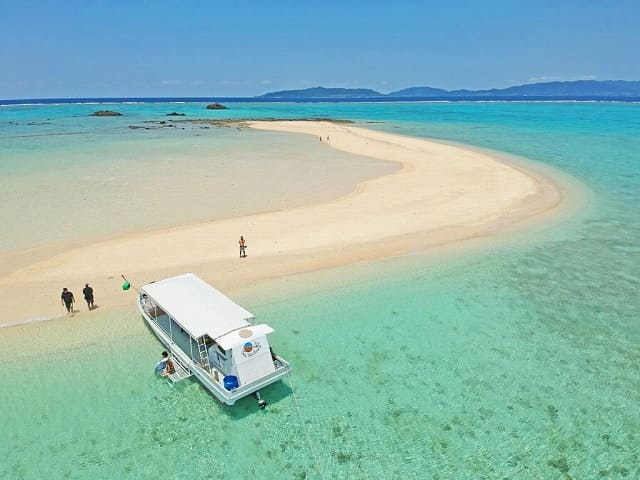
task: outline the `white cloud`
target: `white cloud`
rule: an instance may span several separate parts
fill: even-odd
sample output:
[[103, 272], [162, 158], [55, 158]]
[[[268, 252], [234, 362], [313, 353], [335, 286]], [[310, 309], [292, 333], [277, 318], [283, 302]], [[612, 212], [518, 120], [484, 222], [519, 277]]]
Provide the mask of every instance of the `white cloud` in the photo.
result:
[[232, 80], [226, 79], [219, 82], [219, 83], [225, 86], [248, 86], [252, 84], [253, 83], [247, 80]]
[[597, 80], [597, 75], [589, 74], [590, 75], [574, 76], [552, 75], [546, 75], [531, 77], [526, 80], [526, 83], [537, 83], [559, 81], [566, 81], [589, 80]]
[[165, 79], [160, 82], [163, 86], [173, 86], [180, 85], [183, 83], [182, 80], [170, 79]]

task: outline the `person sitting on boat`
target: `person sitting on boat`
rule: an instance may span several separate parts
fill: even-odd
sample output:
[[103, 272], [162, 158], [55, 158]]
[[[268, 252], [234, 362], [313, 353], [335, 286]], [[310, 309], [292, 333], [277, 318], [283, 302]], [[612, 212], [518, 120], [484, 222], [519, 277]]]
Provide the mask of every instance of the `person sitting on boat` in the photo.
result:
[[163, 373], [162, 374], [163, 377], [166, 377], [176, 372], [175, 367], [171, 359], [167, 358], [166, 363], [166, 365]]
[[162, 354], [162, 358], [157, 364], [155, 369], [156, 373], [158, 373], [162, 372], [166, 369], [167, 361], [169, 360], [168, 356], [169, 356], [167, 351], [163, 351]]

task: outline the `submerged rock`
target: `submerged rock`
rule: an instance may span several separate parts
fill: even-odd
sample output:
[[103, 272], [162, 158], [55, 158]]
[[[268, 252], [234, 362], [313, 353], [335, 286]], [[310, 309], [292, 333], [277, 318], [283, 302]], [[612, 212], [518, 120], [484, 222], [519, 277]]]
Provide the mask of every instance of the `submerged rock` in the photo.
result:
[[167, 116], [186, 116], [186, 114], [184, 113], [180, 113], [173, 111], [175, 112], [172, 112], [165, 115]]
[[99, 117], [108, 116], [121, 116], [123, 115], [119, 112], [108, 110], [100, 110], [102, 111], [97, 111], [89, 115], [92, 116], [101, 116]]
[[206, 109], [212, 110], [216, 110], [227, 109], [227, 107], [221, 104], [217, 103], [215, 103], [207, 105]]

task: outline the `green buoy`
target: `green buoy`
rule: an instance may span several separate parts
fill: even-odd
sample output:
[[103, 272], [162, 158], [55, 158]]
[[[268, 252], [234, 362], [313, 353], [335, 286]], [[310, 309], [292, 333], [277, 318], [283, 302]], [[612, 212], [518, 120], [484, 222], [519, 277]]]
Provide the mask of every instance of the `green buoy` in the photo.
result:
[[129, 290], [130, 286], [131, 286], [129, 282], [127, 281], [126, 281], [122, 283], [122, 289], [126, 291], [127, 290]]

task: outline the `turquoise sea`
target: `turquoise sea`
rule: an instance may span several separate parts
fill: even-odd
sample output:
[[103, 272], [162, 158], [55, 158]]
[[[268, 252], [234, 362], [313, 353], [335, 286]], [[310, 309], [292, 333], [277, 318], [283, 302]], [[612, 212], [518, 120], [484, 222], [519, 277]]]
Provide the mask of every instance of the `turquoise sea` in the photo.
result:
[[[640, 478], [640, 105], [627, 103], [444, 103], [306, 104], [232, 103], [226, 111], [206, 111], [203, 104], [138, 104], [100, 105], [126, 114], [119, 118], [86, 117], [97, 105], [53, 105], [0, 107], [0, 192], [12, 200], [13, 209], [0, 210], [2, 223], [10, 229], [16, 201], [38, 195], [33, 186], [65, 181], [60, 172], [99, 168], [142, 168], [136, 155], [119, 158], [81, 153], [106, 149], [136, 150], [150, 140], [167, 148], [185, 141], [174, 128], [132, 129], [175, 110], [197, 118], [296, 118], [327, 117], [355, 120], [370, 128], [467, 144], [517, 155], [565, 171], [589, 190], [587, 206], [561, 223], [465, 254], [443, 256], [415, 255], [282, 280], [257, 292], [241, 292], [237, 299], [261, 320], [274, 326], [273, 346], [294, 365], [291, 378], [262, 391], [271, 404], [262, 412], [250, 398], [231, 408], [221, 406], [193, 380], [171, 387], [152, 375], [161, 347], [136, 314], [133, 295], [128, 309], [0, 329], [3, 375], [0, 391], [0, 478], [13, 479], [194, 479], [282, 478], [287, 479], [597, 479]], [[196, 134], [225, 152], [243, 147], [232, 129], [185, 130], [190, 142]], [[43, 244], [49, 237], [26, 224], [7, 232], [6, 250]], [[51, 241], [69, 240], [61, 230]]]

